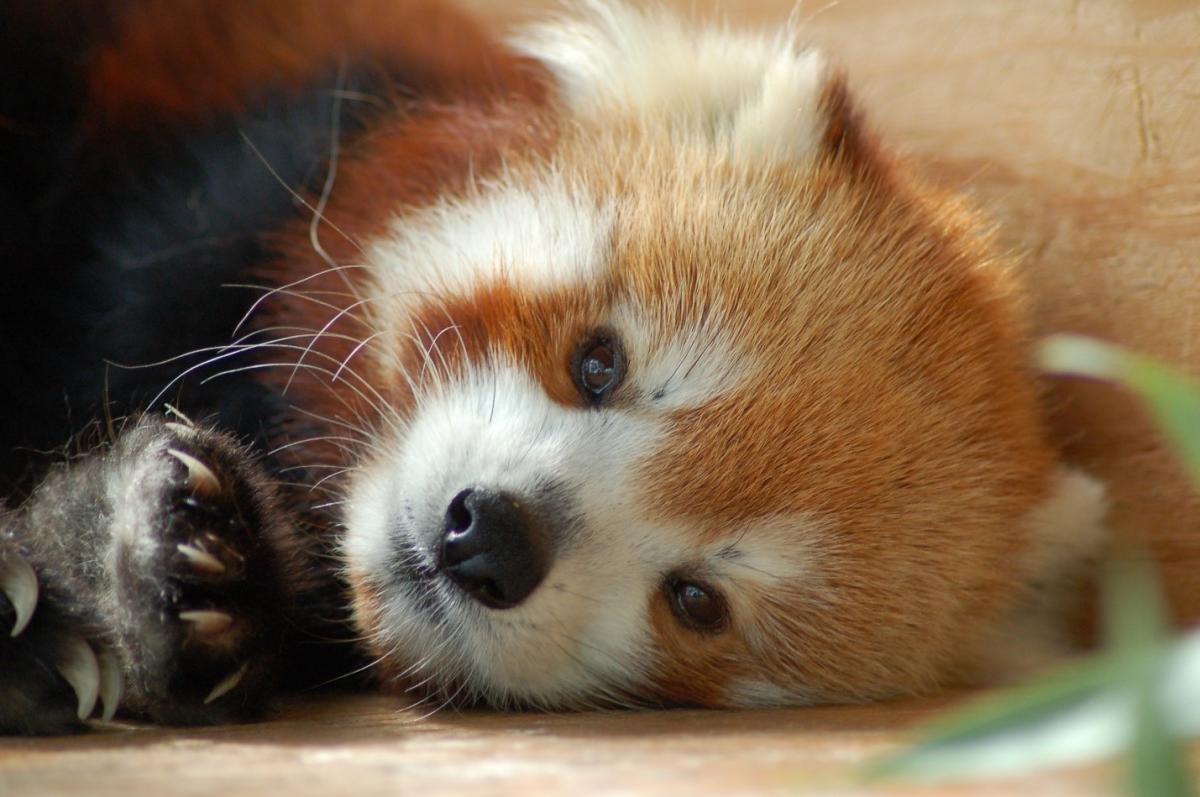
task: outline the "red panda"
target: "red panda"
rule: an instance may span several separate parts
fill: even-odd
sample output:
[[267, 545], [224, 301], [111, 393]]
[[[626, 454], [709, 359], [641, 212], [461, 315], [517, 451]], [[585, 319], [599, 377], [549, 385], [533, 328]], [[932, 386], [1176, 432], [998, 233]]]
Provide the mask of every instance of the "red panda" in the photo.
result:
[[[205, 450], [198, 427], [175, 423], [155, 452], [196, 494], [217, 493], [240, 478], [253, 486], [241, 495], [279, 526], [304, 526], [304, 540], [277, 531], [283, 594], [293, 567], [315, 568], [306, 545], [331, 553], [373, 675], [384, 688], [494, 705], [551, 708], [639, 704], [738, 707], [884, 699], [1007, 676], [1062, 652], [1059, 585], [1070, 582], [1103, 538], [1104, 490], [1091, 478], [1062, 466], [1045, 433], [1017, 264], [993, 244], [986, 222], [960, 199], [922, 180], [873, 136], [826, 57], [797, 43], [804, 31], [755, 34], [687, 24], [667, 12], [596, 0], [500, 39], [441, 3], [166, 4], [144, 0], [127, 13], [92, 59], [81, 126], [88, 136], [145, 139], [248, 111], [270, 91], [300, 93], [332, 74], [334, 111], [324, 167], [263, 240], [246, 272], [265, 287], [208, 353], [205, 368], [231, 356], [273, 403], [261, 417], [264, 478], [219, 463], [249, 456], [224, 444]], [[222, 688], [168, 699], [217, 705], [272, 682], [271, 667], [248, 670], [229, 653]], [[219, 543], [188, 536], [174, 565], [228, 572]], [[202, 619], [214, 638], [241, 623], [238, 604], [215, 601]], [[365, 108], [351, 139], [335, 128], [349, 105]], [[349, 76], [367, 73], [370, 91], [346, 88]], [[133, 700], [150, 716], [167, 698]]]

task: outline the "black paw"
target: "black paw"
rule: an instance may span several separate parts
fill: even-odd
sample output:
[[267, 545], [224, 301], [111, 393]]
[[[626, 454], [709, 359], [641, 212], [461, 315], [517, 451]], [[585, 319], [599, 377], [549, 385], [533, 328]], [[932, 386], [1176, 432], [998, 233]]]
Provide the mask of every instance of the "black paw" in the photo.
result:
[[32, 734], [68, 733], [81, 729], [85, 720], [95, 716], [111, 720], [123, 697], [123, 677], [118, 659], [91, 618], [68, 610], [63, 583], [54, 584], [54, 574], [48, 573], [41, 579], [15, 540], [16, 517], [0, 508], [0, 732]]
[[283, 638], [281, 608], [283, 601], [276, 547], [281, 516], [272, 487], [251, 455], [224, 434], [180, 424], [146, 421], [124, 437], [114, 454], [128, 472], [123, 484], [127, 508], [114, 514], [113, 558], [116, 604], [123, 615], [118, 622], [118, 648], [122, 654], [131, 710], [158, 721], [191, 724], [241, 719], [258, 714], [265, 702]]
[[282, 555], [297, 546], [285, 543], [292, 531], [275, 489], [252, 454], [224, 433], [149, 416], [124, 431], [113, 444], [51, 472], [17, 514], [0, 505], [0, 732], [51, 733], [76, 729], [89, 717], [111, 718], [115, 712], [166, 723], [193, 724], [249, 719], [261, 713], [270, 694], [285, 635], [284, 609], [290, 604], [284, 586]]

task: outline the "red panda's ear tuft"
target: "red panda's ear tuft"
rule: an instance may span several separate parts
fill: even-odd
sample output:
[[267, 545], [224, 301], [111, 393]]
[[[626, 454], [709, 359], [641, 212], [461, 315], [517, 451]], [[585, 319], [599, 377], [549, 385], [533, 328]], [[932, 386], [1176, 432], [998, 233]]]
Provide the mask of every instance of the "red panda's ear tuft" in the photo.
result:
[[868, 129], [848, 89], [845, 74], [841, 70], [830, 68], [827, 73], [819, 101], [819, 108], [824, 120], [824, 130], [822, 145], [826, 154], [860, 170], [871, 170], [881, 167], [884, 160], [878, 142]]
[[512, 40], [517, 49], [544, 65], [553, 80], [563, 110], [586, 123], [611, 124], [615, 118], [630, 118], [639, 126], [667, 130], [678, 141], [703, 142], [728, 152], [736, 161], [793, 160], [800, 162], [835, 157], [857, 166], [880, 166], [887, 160], [860, 120], [847, 91], [845, 78], [818, 49], [807, 45], [798, 31], [767, 35], [697, 28], [664, 11], [645, 10], [631, 4], [597, 2], [577, 18], [565, 17], [525, 29]]

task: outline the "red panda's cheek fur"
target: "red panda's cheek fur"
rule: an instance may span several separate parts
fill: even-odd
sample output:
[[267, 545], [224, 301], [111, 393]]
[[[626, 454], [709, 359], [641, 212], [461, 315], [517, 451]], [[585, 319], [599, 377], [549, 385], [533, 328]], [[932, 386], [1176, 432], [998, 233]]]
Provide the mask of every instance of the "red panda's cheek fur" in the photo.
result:
[[[385, 235], [396, 219], [444, 198], [462, 194], [472, 182], [497, 170], [511, 152], [527, 158], [547, 150], [555, 135], [539, 107], [513, 96], [511, 87], [497, 91], [497, 107], [451, 106], [380, 119], [354, 153], [346, 153], [338, 167], [337, 180], [318, 225], [310, 218], [301, 218], [269, 239], [279, 256], [261, 269], [264, 282], [285, 287], [267, 295], [260, 305], [258, 327], [285, 329], [290, 349], [267, 348], [261, 360], [281, 365], [262, 370], [263, 381], [285, 392], [295, 405], [305, 408], [304, 417], [288, 416], [281, 420], [280, 438], [288, 438], [290, 427], [304, 427], [317, 418], [368, 432], [392, 413], [410, 406], [412, 385], [406, 375], [426, 369], [425, 353], [454, 360], [458, 335], [439, 338], [436, 352], [428, 350], [433, 337], [462, 318], [448, 323], [444, 305], [433, 299], [410, 319], [404, 310], [404, 334], [415, 336], [406, 343], [375, 339], [381, 329], [378, 311], [387, 312], [386, 296], [379, 295], [364, 259], [373, 241]], [[317, 442], [289, 452], [312, 460], [342, 462], [346, 450]], [[372, 356], [383, 344], [404, 350], [402, 358]], [[517, 306], [517, 295], [494, 296], [493, 305]]]
[[381, 627], [381, 618], [384, 614], [383, 597], [375, 582], [375, 578], [365, 573], [353, 571], [347, 574], [347, 581], [350, 586], [351, 605], [358, 628], [366, 634], [365, 646], [371, 655], [381, 660], [381, 664], [386, 663], [385, 648], [386, 642], [380, 633]]
[[[1023, 517], [1043, 498], [1051, 459], [1040, 446], [1013, 446], [1010, 426], [1035, 423], [1033, 418], [1006, 418], [1002, 406], [940, 407], [865, 362], [847, 363], [820, 373], [801, 368], [794, 375], [804, 391], [784, 390], [765, 382], [747, 386], [737, 395], [676, 421], [676, 433], [654, 459], [643, 502], [659, 516], [710, 528], [740, 528], [754, 518], [791, 512], [814, 513], [829, 520], [829, 531], [812, 545], [822, 582], [819, 601], [808, 601], [785, 580], [771, 602], [753, 607], [747, 621], [773, 628], [766, 645], [750, 658], [769, 657], [771, 674], [824, 697], [874, 697], [919, 690], [936, 681], [953, 680], [961, 656], [1014, 597], [1021, 575], [1013, 563], [1025, 546]], [[750, 549], [756, 544], [753, 528], [738, 543]]]
[[347, 580], [350, 586], [350, 599], [356, 625], [363, 635], [362, 646], [373, 663], [371, 674], [372, 681], [383, 689], [403, 696], [415, 687], [409, 659], [398, 656], [394, 646], [393, 635], [384, 625], [387, 614], [386, 592], [378, 586], [377, 575], [360, 572], [349, 572]]
[[660, 702], [669, 705], [696, 706], [716, 708], [733, 706], [730, 700], [731, 685], [744, 674], [745, 644], [737, 631], [709, 634], [684, 628], [673, 614], [662, 590], [651, 590], [647, 611], [655, 648], [655, 665], [651, 676], [652, 692]]
[[[705, 403], [672, 412], [663, 445], [643, 463], [637, 504], [646, 508], [648, 521], [694, 529], [697, 546], [733, 535], [748, 550], [756, 545], [754, 521], [793, 515], [822, 517], [827, 530], [814, 541], [797, 522], [797, 545], [811, 545], [821, 585], [811, 589], [782, 574], [777, 590], [744, 601], [741, 650], [713, 658], [692, 654], [686, 674], [675, 664], [662, 664], [681, 699], [695, 686], [694, 702], [711, 703], [718, 682], [738, 691], [729, 673], [815, 699], [865, 699], [920, 691], [961, 677], [987, 628], [1015, 601], [1023, 575], [1014, 563], [1029, 545], [1026, 517], [1048, 494], [1055, 457], [1043, 439], [1022, 324], [1005, 261], [992, 252], [973, 215], [905, 183], [901, 174], [848, 173], [839, 160], [784, 172], [739, 175], [699, 166], [690, 178], [676, 157], [676, 176], [660, 176], [677, 202], [643, 198], [644, 213], [625, 216], [618, 258], [641, 307], [664, 308], [664, 331], [718, 326], [739, 359], [742, 377]], [[678, 644], [659, 630], [664, 662], [677, 661]], [[750, 244], [721, 214], [757, 232]], [[730, 178], [744, 181], [736, 194], [720, 193]], [[679, 283], [689, 285], [689, 301], [678, 301]]]
[[413, 678], [412, 662], [406, 657], [411, 652], [395, 650], [394, 633], [385, 626], [387, 616], [386, 591], [378, 585], [378, 575], [353, 571], [347, 574], [347, 581], [350, 586], [350, 599], [355, 623], [362, 636], [362, 646], [373, 663], [370, 675], [374, 683], [384, 690], [400, 695], [408, 694], [417, 684], [418, 679]]

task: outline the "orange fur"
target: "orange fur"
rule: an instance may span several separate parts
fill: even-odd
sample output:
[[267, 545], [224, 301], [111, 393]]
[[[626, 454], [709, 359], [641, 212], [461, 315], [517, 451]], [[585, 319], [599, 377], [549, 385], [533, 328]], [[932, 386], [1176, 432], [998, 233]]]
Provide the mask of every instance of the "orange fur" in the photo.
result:
[[168, 123], [194, 124], [215, 115], [238, 113], [265, 87], [302, 90], [349, 59], [400, 75], [399, 92], [411, 91], [426, 100], [469, 96], [484, 97], [515, 89], [537, 93], [536, 69], [522, 77], [520, 59], [505, 52], [472, 20], [445, 3], [421, 1], [357, 0], [340, 5], [335, 12], [322, 0], [269, 0], [247, 4], [204, 0], [180, 4], [171, 0], [142, 0], [117, 19], [112, 40], [93, 53], [89, 81], [92, 129], [109, 133]]
[[[781, 168], [730, 169], [700, 161], [679, 164], [667, 141], [639, 140], [598, 151], [587, 137], [573, 156], [604, 185], [612, 174], [638, 176], [619, 189], [634, 195], [620, 254], [627, 287], [662, 311], [662, 333], [697, 323], [698, 308], [720, 301], [759, 345], [753, 356], [774, 365], [722, 400], [675, 414], [670, 442], [641, 473], [645, 503], [721, 538], [740, 521], [765, 514], [810, 511], [837, 518], [823, 563], [828, 581], [819, 593], [800, 583], [758, 598], [762, 612], [778, 624], [766, 645], [733, 653], [724, 639], [722, 659], [766, 660], [814, 690], [872, 698], [919, 690], [960, 670], [983, 630], [1017, 592], [1019, 575], [1009, 563], [1024, 545], [1019, 518], [1041, 499], [1055, 456], [1045, 441], [1028, 361], [1028, 342], [1009, 263], [993, 251], [976, 215], [896, 169], [862, 168], [871, 151], [860, 149], [854, 169], [838, 158], [805, 172]], [[712, 663], [696, 672], [696, 639], [673, 632], [659, 634], [669, 662], [690, 660], [688, 684], [732, 679], [740, 668]], [[759, 239], [754, 285], [736, 264], [747, 256], [730, 247], [741, 229], [753, 230]], [[731, 183], [745, 196], [775, 196], [778, 200], [728, 207], [703, 201]], [[907, 650], [907, 671], [880, 663], [879, 650]], [[820, 220], [818, 240], [805, 239], [813, 217]], [[661, 685], [681, 682], [669, 663]], [[937, 414], [929, 412], [930, 392], [937, 395]], [[677, 289], [686, 273], [688, 291]]]
[[[283, 285], [304, 278], [303, 295], [277, 295], [269, 305], [268, 322], [326, 331], [305, 356], [327, 373], [267, 371], [307, 412], [352, 425], [369, 437], [416, 410], [413, 376], [429, 369], [449, 378], [496, 355], [526, 369], [558, 406], [582, 406], [568, 369], [574, 344], [623, 303], [651, 307], [658, 339], [720, 323], [734, 326], [748, 341], [745, 378], [731, 392], [669, 415], [669, 437], [634, 477], [636, 505], [654, 508], [651, 519], [691, 528], [697, 545], [736, 540], [737, 530], [763, 517], [809, 513], [829, 520], [828, 530], [802, 542], [817, 551], [822, 579], [742, 588], [740, 627], [708, 638], [678, 627], [660, 591], [650, 595], [647, 613], [657, 649], [650, 677], [659, 699], [728, 706], [739, 682], [772, 682], [814, 699], [869, 699], [911, 693], [976, 676], [981, 646], [1022, 594], [1024, 574], [1013, 563], [1033, 547], [1023, 518], [1049, 496], [1056, 457], [1045, 438], [1032, 374], [1021, 291], [976, 214], [896, 166], [858, 121], [840, 76], [827, 77], [818, 104], [825, 128], [811, 161], [725, 157], [637, 118], [572, 119], [560, 100], [547, 103], [527, 62], [470, 36], [434, 55], [423, 44], [409, 55], [437, 75], [428, 102], [416, 102], [381, 122], [343, 166], [321, 228], [323, 245], [335, 264], [360, 263], [367, 248], [415, 210], [447, 197], [464, 197], [503, 171], [515, 184], [532, 183], [548, 159], [563, 165], [597, 198], [620, 197], [609, 272], [595, 283], [532, 292], [505, 280], [478, 284], [471, 292], [416, 300], [406, 320], [411, 338], [386, 341], [388, 357], [372, 357], [366, 349], [373, 314], [388, 306], [361, 268], [309, 278], [329, 266], [312, 251], [307, 223], [286, 232], [270, 278]], [[178, 91], [107, 78], [113, 115], [128, 115], [132, 97], [156, 96], [182, 114], [233, 105], [245, 86], [217, 74], [196, 90], [197, 102], [184, 108]], [[370, 638], [385, 620], [381, 594], [367, 573], [353, 573], [357, 617]], [[412, 38], [400, 17], [388, 17], [361, 45], [403, 51]], [[357, 467], [379, 456], [317, 442], [304, 451]], [[336, 25], [308, 46], [328, 54], [346, 42]], [[638, 398], [617, 393], [612, 406], [638, 414]], [[308, 67], [284, 58], [281, 76], [296, 80]], [[394, 676], [406, 669], [403, 660], [386, 659], [383, 669]], [[253, 76], [258, 62], [250, 59], [235, 71]], [[338, 388], [330, 370], [363, 394]], [[387, 657], [382, 639], [372, 652]]]

